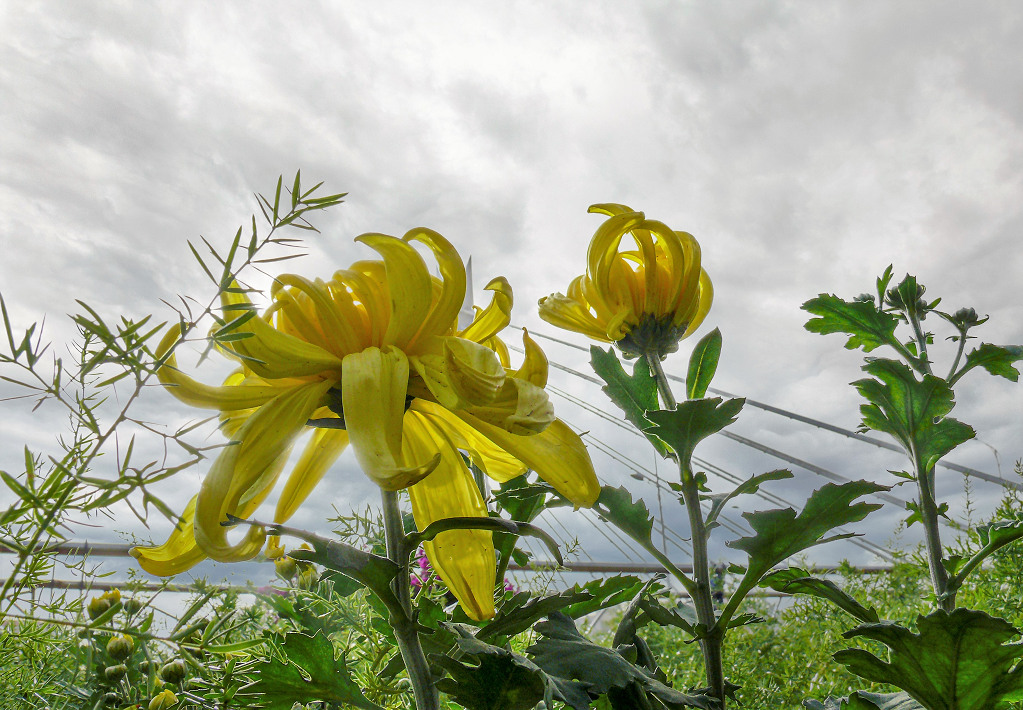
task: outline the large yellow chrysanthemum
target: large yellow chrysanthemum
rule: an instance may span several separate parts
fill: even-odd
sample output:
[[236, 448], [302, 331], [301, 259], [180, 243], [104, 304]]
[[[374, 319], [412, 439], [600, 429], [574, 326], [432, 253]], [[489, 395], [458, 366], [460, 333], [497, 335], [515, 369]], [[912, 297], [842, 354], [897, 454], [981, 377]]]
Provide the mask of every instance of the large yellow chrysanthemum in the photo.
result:
[[[595, 340], [616, 343], [625, 354], [632, 356], [653, 352], [662, 356], [677, 349], [677, 343], [695, 331], [709, 311], [713, 296], [712, 283], [701, 265], [701, 250], [695, 238], [686, 232], [674, 231], [661, 222], [646, 219], [643, 213], [619, 204], [598, 204], [590, 207], [588, 211], [608, 215], [608, 219], [598, 228], [588, 247], [586, 273], [571, 281], [567, 294], [556, 293], [540, 300], [540, 316], [553, 325], [581, 333]], [[618, 251], [625, 235], [630, 235], [637, 245], [635, 251]]]
[[[507, 350], [496, 334], [510, 322], [511, 288], [502, 277], [491, 282], [492, 302], [461, 332], [456, 324], [466, 287], [465, 267], [452, 245], [435, 232], [417, 228], [401, 238], [371, 233], [357, 238], [381, 254], [382, 261], [358, 261], [326, 282], [287, 274], [277, 278], [270, 292], [274, 302], [262, 316], [252, 317], [234, 330], [248, 335], [224, 345], [242, 366], [219, 387], [205, 385], [180, 372], [171, 356], [158, 374], [171, 393], [189, 405], [220, 410], [223, 431], [233, 442], [219, 454], [167, 543], [157, 547], [135, 547], [132, 552], [146, 571], [163, 576], [179, 573], [208, 557], [222, 562], [249, 559], [263, 549], [265, 530], [251, 526], [241, 541], [231, 543], [222, 524], [228, 514], [248, 518], [272, 491], [298, 436], [312, 423], [319, 424], [286, 481], [275, 510], [274, 522], [285, 523], [310, 493], [349, 444], [365, 473], [384, 490], [408, 489], [419, 529], [441, 518], [488, 515], [483, 499], [458, 450], [464, 450], [490, 477], [503, 482], [532, 469], [577, 506], [591, 506], [600, 492], [590, 459], [579, 437], [555, 417], [546, 393], [547, 361], [542, 351], [524, 332], [525, 362], [517, 371], [507, 370]], [[432, 564], [472, 618], [482, 619], [493, 615], [494, 551], [489, 530], [450, 530], [425, 545]], [[253, 309], [244, 289], [231, 288], [221, 296], [227, 321]], [[409, 242], [427, 244], [439, 263], [441, 278], [431, 276], [424, 260]], [[179, 338], [176, 326], [163, 338], [158, 355], [168, 352]]]

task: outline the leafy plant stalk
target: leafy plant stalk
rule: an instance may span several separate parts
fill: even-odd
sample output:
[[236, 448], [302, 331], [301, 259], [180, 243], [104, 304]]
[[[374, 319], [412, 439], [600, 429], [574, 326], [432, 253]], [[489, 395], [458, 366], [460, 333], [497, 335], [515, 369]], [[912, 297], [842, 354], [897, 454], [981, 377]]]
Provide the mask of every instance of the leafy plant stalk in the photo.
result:
[[405, 613], [404, 618], [392, 616], [390, 621], [411, 682], [418, 710], [440, 710], [439, 693], [434, 685], [428, 663], [421, 645], [412, 610], [409, 570], [410, 552], [404, 529], [396, 492], [382, 490], [382, 501], [387, 557], [398, 566], [399, 571], [391, 585]]
[[[691, 592], [699, 623], [707, 629], [707, 635], [699, 640], [705, 662], [707, 683], [711, 690], [711, 696], [719, 700], [721, 707], [725, 707], [725, 684], [722, 655], [723, 635], [716, 622], [707, 542], [708, 537], [700, 501], [698, 483], [691, 467], [689, 457], [679, 456], [679, 466], [683, 497], [691, 528], [693, 555], [693, 572], [696, 583]], [[657, 353], [647, 352], [646, 359], [657, 384], [658, 390], [666, 408], [672, 410], [678, 407]]]

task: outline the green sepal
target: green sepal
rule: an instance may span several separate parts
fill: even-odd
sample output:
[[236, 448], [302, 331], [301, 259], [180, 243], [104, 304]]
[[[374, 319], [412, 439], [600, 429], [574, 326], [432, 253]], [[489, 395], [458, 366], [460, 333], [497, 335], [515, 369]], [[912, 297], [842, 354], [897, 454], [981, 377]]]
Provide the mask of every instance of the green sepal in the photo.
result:
[[345, 656], [336, 657], [331, 641], [319, 632], [312, 636], [296, 632], [285, 634], [280, 650], [287, 660], [283, 661], [275, 655], [254, 668], [255, 683], [247, 688], [247, 692], [257, 695], [264, 710], [290, 710], [295, 702], [306, 703], [312, 700], [319, 700], [334, 704], [348, 704], [364, 710], [383, 710], [380, 706], [368, 700], [348, 671]]
[[645, 435], [658, 452], [665, 458], [671, 458], [673, 454], [660, 439], [647, 433], [646, 429], [651, 425], [645, 416], [646, 411], [659, 409], [656, 379], [651, 375], [647, 361], [643, 358], [637, 359], [631, 376], [627, 374], [612, 347], [606, 351], [596, 346], [591, 346], [591, 364], [594, 371], [606, 384], [602, 389], [615, 404], [624, 412], [626, 419]]
[[698, 443], [709, 436], [722, 430], [734, 422], [745, 402], [745, 397], [726, 400], [717, 397], [680, 402], [675, 410], [656, 410], [646, 412], [646, 418], [653, 424], [646, 429], [647, 434], [655, 435], [671, 447], [682, 462], [689, 462]]
[[444, 624], [450, 632], [456, 634], [456, 644], [463, 655], [473, 659], [475, 664], [465, 663], [443, 655], [432, 655], [430, 659], [432, 663], [446, 671], [450, 677], [437, 680], [436, 687], [468, 710], [531, 710], [542, 700], [547, 707], [553, 707], [553, 700], [561, 701], [574, 710], [584, 710], [590, 707], [590, 697], [584, 683], [550, 675], [530, 660], [507, 649], [485, 643], [472, 636], [468, 629], [456, 624]]
[[860, 406], [864, 427], [889, 434], [898, 441], [911, 457], [915, 454], [925, 471], [931, 469], [938, 460], [960, 444], [974, 437], [975, 433], [972, 427], [946, 416], [954, 406], [954, 393], [945, 381], [932, 375], [925, 375], [921, 382], [907, 365], [890, 359], [875, 359], [862, 367], [867, 373], [877, 378], [858, 380], [852, 384], [870, 402]]
[[845, 345], [847, 349], [863, 348], [864, 352], [869, 352], [883, 345], [895, 342], [894, 334], [898, 321], [896, 317], [879, 309], [872, 301], [846, 301], [834, 295], [821, 293], [818, 297], [806, 301], [800, 308], [818, 317], [810, 319], [804, 326], [808, 331], [821, 334], [842, 333], [850, 336]]
[[716, 371], [722, 347], [722, 337], [719, 329], [715, 328], [697, 343], [691, 355], [689, 362], [686, 382], [687, 394], [687, 399], [699, 399], [704, 397]]
[[841, 589], [832, 581], [813, 577], [808, 571], [797, 567], [791, 567], [768, 574], [762, 579], [759, 586], [790, 594], [803, 594], [827, 600], [861, 622], [874, 624], [880, 620], [875, 607], [865, 607], [857, 600]]
[[593, 643], [581, 635], [570, 617], [556, 613], [534, 627], [542, 637], [526, 650], [536, 664], [549, 674], [563, 678], [569, 678], [586, 683], [590, 694], [603, 695], [614, 690], [633, 690], [640, 693], [647, 702], [658, 701], [671, 710], [686, 707], [695, 707], [710, 710], [716, 706], [716, 701], [704, 694], [683, 693], [668, 686], [643, 669], [631, 663], [619, 652]]
[[845, 649], [833, 655], [835, 659], [853, 673], [872, 682], [887, 683], [904, 690], [925, 707], [953, 710], [992, 710], [1008, 700], [1023, 699], [1023, 664], [1015, 663], [1023, 654], [1023, 644], [1008, 642], [1019, 633], [1008, 621], [974, 610], [960, 608], [950, 612], [939, 610], [916, 619], [918, 634], [891, 622], [863, 624], [845, 633], [845, 638], [865, 638], [883, 643], [890, 648], [887, 662], [862, 649]]

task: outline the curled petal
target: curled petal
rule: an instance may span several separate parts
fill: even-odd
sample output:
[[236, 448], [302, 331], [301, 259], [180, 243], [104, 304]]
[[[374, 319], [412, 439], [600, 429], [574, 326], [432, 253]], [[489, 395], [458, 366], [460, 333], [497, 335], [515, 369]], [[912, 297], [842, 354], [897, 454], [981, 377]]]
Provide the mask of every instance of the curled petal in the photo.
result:
[[194, 496], [187, 505], [174, 531], [162, 546], [138, 546], [130, 549], [130, 553], [148, 573], [158, 576], [171, 576], [187, 570], [207, 558], [196, 542], [193, 531], [196, 503], [198, 496]]
[[397, 348], [388, 346], [383, 349], [372, 347], [360, 352], [347, 355], [344, 359], [341, 387], [343, 408], [346, 426], [352, 447], [363, 471], [384, 490], [399, 490], [407, 487], [429, 474], [438, 463], [439, 457], [406, 467], [402, 454], [402, 422], [408, 390], [409, 364], [406, 354]]
[[485, 289], [493, 292], [491, 303], [476, 315], [472, 323], [459, 333], [460, 337], [476, 342], [483, 342], [496, 335], [510, 323], [511, 313], [513, 302], [513, 293], [509, 282], [503, 277], [497, 277], [487, 284]]
[[481, 420], [466, 411], [453, 413], [478, 432], [525, 464], [577, 507], [590, 507], [596, 502], [600, 489], [589, 455], [579, 436], [560, 420], [556, 420], [540, 433], [528, 436], [514, 434]]
[[387, 286], [390, 296], [390, 316], [383, 343], [405, 347], [417, 333], [429, 313], [432, 302], [432, 281], [425, 262], [414, 248], [402, 240], [382, 234], [365, 234], [356, 238], [381, 254], [385, 266]]
[[711, 306], [713, 298], [713, 286], [709, 277], [706, 272], [701, 270], [700, 281], [700, 291], [699, 295], [698, 306], [688, 322], [686, 331], [683, 337], [687, 337], [698, 328], [705, 318]]
[[512, 377], [525, 380], [540, 388], [546, 387], [549, 371], [549, 362], [543, 350], [529, 335], [527, 330], [523, 328], [523, 342], [525, 357], [523, 364], [518, 370], [511, 374]]
[[466, 407], [465, 411], [472, 413], [475, 417], [514, 434], [527, 435], [542, 431], [554, 420], [553, 407], [545, 390], [523, 379], [507, 378], [496, 398], [487, 405]]
[[322, 428], [316, 429], [291, 473], [278, 500], [273, 520], [278, 523], [286, 522], [308, 496], [348, 445], [349, 439], [347, 431], [342, 429]]
[[579, 302], [560, 293], [556, 293], [539, 300], [539, 316], [545, 321], [557, 327], [581, 333], [594, 340], [609, 342], [606, 323], [603, 323]]
[[437, 404], [418, 399], [413, 402], [411, 409], [427, 417], [434, 426], [443, 431], [458, 449], [466, 451], [473, 463], [492, 479], [502, 483], [526, 473], [528, 469], [523, 463], [488, 439], [445, 408]]
[[308, 298], [314, 309], [315, 317], [312, 322], [318, 332], [322, 332], [326, 347], [336, 354], [347, 353], [365, 346], [365, 337], [353, 328], [353, 320], [344, 317], [327, 284], [318, 279], [314, 282], [294, 274], [283, 274], [276, 279], [271, 288], [271, 295], [277, 296], [283, 287], [289, 287], [302, 293]]
[[[455, 517], [488, 517], [487, 508], [472, 476], [452, 442], [424, 416], [411, 410], [405, 417], [405, 454], [410, 461], [425, 461], [439, 450], [441, 459], [433, 473], [408, 489], [417, 526], [421, 531], [437, 520]], [[496, 574], [496, 559], [490, 530], [445, 530], [423, 546], [433, 567], [458, 600], [469, 617], [475, 620], [491, 618], [494, 614], [493, 598]]]
[[438, 262], [442, 279], [440, 293], [429, 314], [413, 339], [413, 343], [418, 343], [431, 336], [447, 333], [457, 317], [465, 297], [466, 285], [466, 271], [461, 259], [451, 243], [435, 231], [424, 228], [418, 228], [405, 233], [403, 241], [419, 241], [430, 247]]
[[484, 405], [493, 401], [501, 390], [506, 378], [505, 372], [493, 350], [482, 345], [457, 337], [434, 337], [428, 341], [425, 352], [411, 357], [410, 362], [435, 398], [449, 408], [460, 408], [473, 405]]
[[262, 547], [266, 532], [256, 527], [249, 527], [242, 541], [233, 545], [227, 541], [227, 529], [221, 525], [229, 513], [241, 517], [247, 517], [270, 492], [286, 461], [295, 438], [303, 429], [310, 415], [320, 406], [327, 391], [334, 384], [328, 380], [294, 387], [261, 407], [244, 421], [236, 436], [237, 442], [225, 447], [212, 466], [201, 487], [196, 507], [195, 538], [203, 552], [217, 561], [236, 561], [252, 558]]

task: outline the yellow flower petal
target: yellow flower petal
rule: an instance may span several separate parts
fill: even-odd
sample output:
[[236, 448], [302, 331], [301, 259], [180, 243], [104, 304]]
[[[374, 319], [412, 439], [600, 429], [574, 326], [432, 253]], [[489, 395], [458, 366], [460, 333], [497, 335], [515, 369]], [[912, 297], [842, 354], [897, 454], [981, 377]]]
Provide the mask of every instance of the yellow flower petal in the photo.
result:
[[579, 436], [560, 420], [556, 420], [540, 433], [527, 436], [517, 435], [483, 421], [467, 412], [453, 413], [486, 438], [521, 461], [578, 507], [592, 507], [599, 495], [600, 489], [589, 455]]
[[413, 346], [434, 335], [442, 335], [448, 332], [453, 322], [457, 319], [459, 311], [465, 298], [466, 284], [466, 275], [465, 268], [459, 255], [449, 241], [435, 231], [423, 228], [418, 228], [405, 233], [403, 241], [419, 241], [429, 246], [438, 262], [442, 278], [440, 294], [425, 320], [410, 343]]
[[507, 378], [496, 398], [488, 405], [464, 407], [466, 411], [480, 419], [515, 434], [529, 435], [544, 430], [554, 419], [554, 411], [546, 391], [523, 379]]
[[[488, 517], [487, 508], [471, 474], [451, 441], [421, 414], [410, 410], [405, 416], [405, 452], [408, 460], [425, 461], [435, 452], [440, 452], [441, 462], [431, 474], [408, 490], [417, 527], [422, 530], [435, 521], [453, 517]], [[478, 621], [494, 616], [493, 598], [496, 574], [496, 560], [490, 530], [447, 530], [423, 545], [433, 567], [458, 600], [469, 617]]]
[[195, 540], [208, 556], [219, 561], [236, 561], [250, 558], [260, 551], [266, 534], [259, 528], [249, 527], [242, 540], [235, 544], [228, 542], [226, 529], [221, 525], [229, 513], [245, 518], [270, 491], [285, 464], [295, 437], [304, 427], [310, 415], [320, 406], [327, 391], [334, 384], [329, 381], [318, 381], [292, 388], [261, 407], [245, 421], [237, 433], [238, 443], [227, 446], [217, 458], [202, 484], [196, 507]]
[[130, 553], [145, 571], [156, 576], [171, 576], [187, 570], [204, 560], [206, 556], [196, 543], [193, 533], [193, 526], [197, 496], [194, 496], [187, 505], [175, 530], [163, 545], [153, 547], [147, 546], [138, 546], [131, 548]]
[[610, 342], [606, 334], [606, 324], [602, 323], [577, 301], [560, 293], [556, 293], [539, 299], [539, 316], [545, 321], [557, 327], [581, 333], [592, 339], [601, 341]]
[[410, 466], [404, 466], [401, 448], [402, 436], [402, 422], [408, 389], [409, 363], [405, 353], [393, 346], [382, 349], [372, 347], [358, 353], [349, 354], [344, 358], [341, 385], [343, 410], [351, 445], [364, 472], [384, 490], [400, 490], [428, 475], [439, 462], [439, 455], [433, 460]]
[[383, 343], [405, 347], [417, 333], [430, 310], [432, 299], [432, 280], [423, 259], [413, 247], [399, 239], [381, 234], [365, 234], [355, 238], [380, 253], [385, 264], [387, 283], [390, 294], [390, 316]]
[[271, 296], [277, 295], [283, 287], [288, 286], [294, 288], [307, 296], [315, 309], [315, 323], [322, 332], [325, 340], [324, 347], [335, 355], [347, 353], [360, 349], [366, 345], [360, 335], [352, 326], [352, 322], [344, 318], [327, 285], [318, 279], [314, 282], [294, 274], [283, 274], [276, 279], [271, 288]]
[[424, 352], [409, 358], [410, 363], [436, 399], [449, 408], [460, 408], [473, 405], [484, 405], [492, 402], [501, 390], [507, 376], [494, 351], [482, 345], [457, 337], [434, 337], [424, 343]]
[[526, 473], [528, 469], [526, 465], [482, 435], [451, 412], [438, 404], [419, 399], [413, 402], [411, 409], [427, 417], [434, 426], [444, 432], [457, 448], [467, 452], [474, 465], [478, 467], [489, 477], [501, 483], [505, 482]]
[[489, 282], [485, 289], [493, 292], [491, 303], [482, 311], [478, 313], [471, 324], [458, 334], [459, 337], [480, 343], [494, 336], [506, 327], [510, 322], [511, 312], [513, 305], [513, 293], [510, 285], [505, 277], [498, 277]]
[[713, 287], [710, 279], [706, 272], [701, 270], [700, 281], [700, 286], [699, 305], [696, 311], [692, 316], [684, 336], [682, 337], [687, 337], [699, 327], [702, 323], [710, 309], [713, 299]]
[[542, 388], [546, 386], [549, 372], [549, 362], [543, 350], [529, 335], [527, 330], [523, 327], [523, 343], [525, 355], [524, 361], [521, 367], [510, 375], [516, 378], [525, 380], [538, 387]]
[[[157, 373], [160, 382], [167, 386], [169, 392], [182, 402], [200, 408], [231, 410], [245, 409], [259, 406], [280, 394], [281, 388], [273, 386], [208, 386], [193, 379], [177, 369], [176, 357], [172, 353]], [[168, 330], [161, 341], [155, 353], [158, 359], [167, 354], [180, 338], [180, 327], [175, 323]]]
[[323, 477], [347, 446], [349, 441], [348, 432], [341, 429], [322, 428], [316, 429], [291, 473], [278, 500], [273, 521], [280, 523], [286, 522], [304, 501]]
[[[319, 374], [325, 371], [340, 369], [340, 358], [318, 346], [278, 330], [257, 315], [235, 329], [235, 333], [252, 333], [254, 336], [230, 342], [230, 349], [242, 356], [247, 367], [260, 376], [270, 378], [298, 377]], [[225, 290], [221, 295], [224, 317], [230, 321], [253, 306], [245, 294]], [[235, 281], [231, 288], [239, 289]]]

